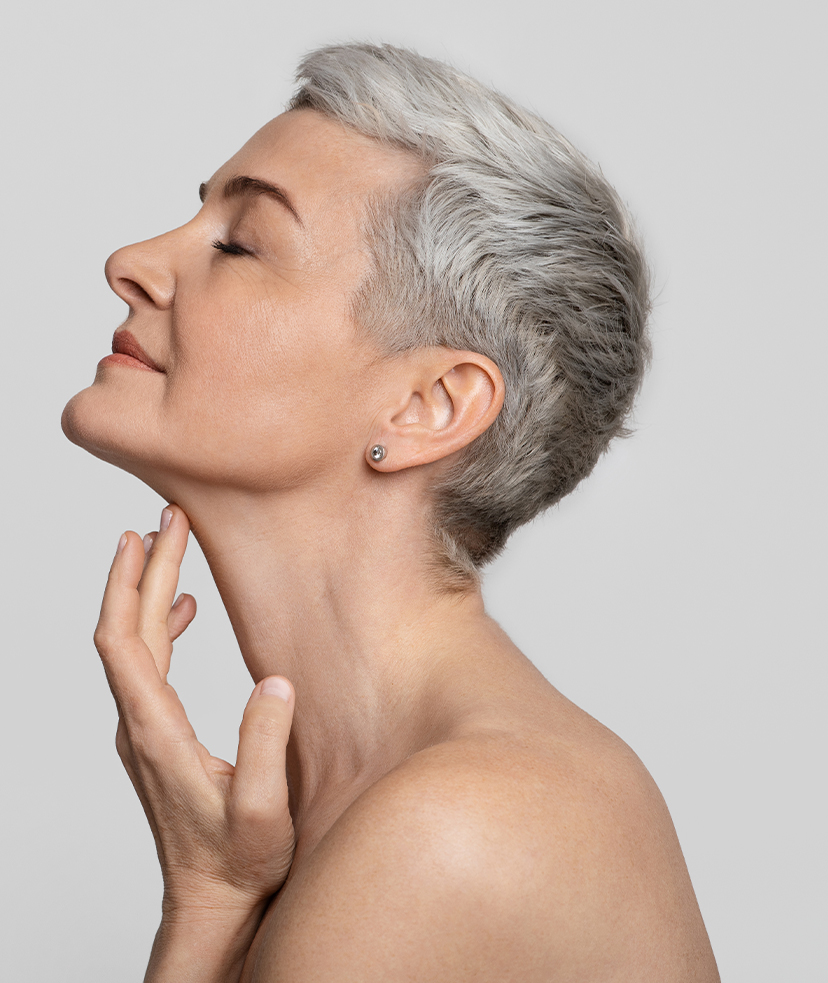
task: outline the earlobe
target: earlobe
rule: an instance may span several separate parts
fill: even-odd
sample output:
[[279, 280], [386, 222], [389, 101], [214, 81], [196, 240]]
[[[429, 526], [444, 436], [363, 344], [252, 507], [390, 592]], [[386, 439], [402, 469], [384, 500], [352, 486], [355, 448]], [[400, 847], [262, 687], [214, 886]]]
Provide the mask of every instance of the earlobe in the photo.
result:
[[[503, 404], [504, 384], [500, 371], [490, 359], [478, 353], [438, 348], [418, 352], [409, 367], [416, 371], [405, 374], [406, 394], [382, 425], [382, 439], [368, 450], [367, 459], [377, 471], [392, 472], [443, 459], [468, 445], [494, 422]], [[384, 454], [380, 455], [376, 448], [383, 448]]]

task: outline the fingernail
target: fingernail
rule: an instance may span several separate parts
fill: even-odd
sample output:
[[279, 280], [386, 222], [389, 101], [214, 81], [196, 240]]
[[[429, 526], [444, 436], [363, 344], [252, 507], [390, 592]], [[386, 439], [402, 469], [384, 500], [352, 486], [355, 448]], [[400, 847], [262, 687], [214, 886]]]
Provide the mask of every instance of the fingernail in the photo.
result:
[[121, 536], [117, 546], [116, 555], [120, 553], [124, 548], [127, 542], [127, 536], [125, 532]]
[[269, 677], [262, 682], [261, 694], [273, 695], [278, 697], [287, 702], [290, 700], [290, 688], [286, 681], [278, 677]]
[[153, 544], [153, 540], [152, 536], [148, 532], [143, 538], [143, 544], [146, 555], [150, 550]]
[[160, 531], [162, 532], [166, 530], [169, 526], [173, 516], [171, 510], [165, 508], [162, 512], [160, 524]]
[[179, 605], [182, 600], [184, 596], [185, 595], [181, 592], [175, 600], [172, 606], [172, 609], [174, 609]]

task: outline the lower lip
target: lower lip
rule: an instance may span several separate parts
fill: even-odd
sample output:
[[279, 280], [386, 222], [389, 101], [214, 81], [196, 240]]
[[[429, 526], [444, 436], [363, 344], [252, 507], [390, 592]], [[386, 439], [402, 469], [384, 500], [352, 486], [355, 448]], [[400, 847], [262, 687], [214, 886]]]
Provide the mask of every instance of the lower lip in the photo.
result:
[[123, 353], [115, 353], [105, 357], [99, 361], [98, 365], [107, 365], [114, 364], [126, 366], [152, 372], [157, 371], [146, 364], [131, 356]]

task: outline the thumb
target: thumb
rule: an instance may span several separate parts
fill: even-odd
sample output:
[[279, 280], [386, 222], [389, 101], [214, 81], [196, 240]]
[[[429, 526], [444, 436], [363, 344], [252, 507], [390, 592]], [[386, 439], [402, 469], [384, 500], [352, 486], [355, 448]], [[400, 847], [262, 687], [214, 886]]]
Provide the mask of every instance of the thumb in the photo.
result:
[[284, 677], [272, 676], [258, 682], [245, 709], [240, 729], [239, 744], [233, 784], [233, 792], [238, 804], [257, 813], [286, 809], [288, 795], [285, 767], [286, 748], [291, 728], [295, 698], [292, 686]]

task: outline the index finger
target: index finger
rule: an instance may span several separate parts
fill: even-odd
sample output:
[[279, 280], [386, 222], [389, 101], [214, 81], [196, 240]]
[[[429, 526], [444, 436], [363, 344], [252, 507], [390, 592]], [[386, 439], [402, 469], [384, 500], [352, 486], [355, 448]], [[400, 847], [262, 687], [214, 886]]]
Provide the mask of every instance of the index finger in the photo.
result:
[[163, 680], [169, 671], [172, 648], [169, 630], [169, 617], [177, 589], [181, 563], [187, 546], [189, 531], [189, 520], [181, 508], [174, 505], [169, 505], [164, 508], [159, 532], [155, 535], [137, 587], [140, 600], [138, 611], [138, 632], [150, 648]]
[[144, 552], [141, 539], [135, 532], [127, 532], [122, 537], [108, 577], [98, 622], [94, 635], [94, 641], [104, 666], [108, 681], [120, 711], [128, 718], [132, 717], [157, 705], [165, 686], [151, 652], [138, 633], [140, 598], [137, 587], [143, 570]]

